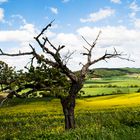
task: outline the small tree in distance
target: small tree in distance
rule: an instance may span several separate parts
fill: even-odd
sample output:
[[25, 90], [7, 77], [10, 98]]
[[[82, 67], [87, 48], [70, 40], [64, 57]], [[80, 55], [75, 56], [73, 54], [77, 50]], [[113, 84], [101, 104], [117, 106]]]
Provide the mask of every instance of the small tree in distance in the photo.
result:
[[[30, 52], [20, 52], [16, 54], [11, 54], [3, 52], [0, 48], [0, 55], [12, 56], [31, 55], [32, 55], [32, 62], [35, 58], [38, 62], [45, 64], [48, 68], [48, 66], [55, 69], [59, 69], [61, 73], [67, 77], [69, 83], [69, 87], [65, 96], [59, 96], [62, 105], [63, 111], [65, 118], [65, 129], [71, 129], [75, 128], [75, 118], [74, 113], [76, 96], [83, 86], [85, 79], [86, 75], [88, 72], [90, 66], [100, 61], [112, 58], [118, 58], [125, 59], [120, 56], [122, 56], [122, 53], [118, 53], [115, 48], [113, 52], [114, 53], [108, 53], [106, 50], [105, 54], [97, 59], [92, 60], [92, 52], [94, 48], [101, 33], [100, 31], [93, 43], [91, 44], [83, 37], [82, 37], [86, 42], [88, 46], [89, 47], [84, 47], [86, 51], [87, 52], [81, 53], [86, 56], [87, 56], [87, 59], [85, 64], [83, 64], [81, 70], [80, 70], [78, 75], [74, 72], [70, 70], [67, 66], [67, 59], [68, 61], [72, 53], [67, 54], [66, 58], [65, 56], [65, 62], [62, 58], [60, 52], [65, 46], [63, 44], [62, 46], [60, 45], [57, 47], [50, 41], [48, 37], [43, 34], [48, 30], [48, 28], [52, 26], [53, 21], [52, 21], [44, 28], [42, 30], [39, 34], [35, 37], [34, 38], [38, 44], [38, 45], [42, 50], [42, 54], [39, 54], [34, 47], [30, 44], [28, 45], [31, 47], [32, 51]], [[50, 59], [50, 55], [51, 57], [53, 59]], [[128, 59], [126, 59], [126, 60], [130, 60]], [[46, 55], [41, 55], [44, 54]]]

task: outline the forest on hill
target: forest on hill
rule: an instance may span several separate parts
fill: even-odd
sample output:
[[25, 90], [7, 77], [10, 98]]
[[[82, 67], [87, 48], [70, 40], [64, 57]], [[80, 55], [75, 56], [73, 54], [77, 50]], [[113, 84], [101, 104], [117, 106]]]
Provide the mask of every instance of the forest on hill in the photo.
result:
[[127, 75], [136, 74], [140, 74], [140, 68], [131, 68], [125, 67], [127, 68], [100, 68], [90, 69], [88, 75], [89, 78], [94, 78], [98, 77], [101, 78], [105, 77], [120, 76]]

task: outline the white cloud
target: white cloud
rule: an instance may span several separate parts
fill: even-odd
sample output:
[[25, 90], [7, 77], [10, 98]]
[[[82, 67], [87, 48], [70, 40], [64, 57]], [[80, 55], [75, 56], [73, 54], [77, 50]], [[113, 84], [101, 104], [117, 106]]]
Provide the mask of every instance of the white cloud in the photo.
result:
[[25, 20], [24, 17], [22, 15], [16, 14], [17, 15], [12, 15], [11, 18], [16, 19], [16, 18], [20, 20], [23, 24], [27, 24], [26, 18]]
[[[15, 30], [0, 30], [0, 47], [4, 52], [11, 53], [18, 53], [19, 51], [22, 52], [30, 52], [31, 50], [30, 46], [29, 48], [29, 43], [35, 46], [37, 45], [34, 39], [32, 38], [35, 37], [37, 35], [38, 31], [34, 25], [30, 23], [27, 22], [22, 16], [18, 15], [15, 15], [11, 17], [15, 19], [13, 20], [17, 20], [14, 18], [16, 17], [21, 20], [22, 25], [17, 29]], [[25, 68], [24, 67], [30, 60], [28, 59], [32, 56], [22, 56], [20, 57], [0, 57], [0, 60], [2, 60], [6, 62], [11, 66], [16, 66], [17, 69]], [[55, 37], [55, 33], [54, 33], [49, 30], [47, 32], [47, 36], [50, 38]], [[2, 45], [5, 44], [7, 45]], [[56, 28], [56, 25], [55, 26]], [[37, 50], [38, 52], [38, 49]]]
[[1, 60], [7, 63], [9, 66], [16, 67], [17, 70], [24, 69], [24, 65], [25, 67], [29, 61], [30, 63], [30, 60], [31, 56], [23, 56], [13, 57], [1, 56], [0, 59]]
[[63, 3], [66, 3], [70, 1], [71, 0], [62, 0]]
[[[55, 46], [62, 45], [66, 45], [65, 49], [61, 52], [63, 57], [67, 52], [68, 50], [72, 51], [77, 50], [75, 54], [71, 57], [74, 59], [70, 59], [69, 65], [71, 69], [75, 70], [79, 69], [83, 65], [79, 65], [79, 61], [80, 62], [84, 63], [87, 59], [79, 53], [86, 51], [83, 47], [83, 45], [87, 47], [89, 46], [85, 42], [81, 37], [82, 34], [88, 41], [92, 43], [101, 29], [102, 33], [93, 52], [93, 59], [95, 59], [99, 57], [104, 54], [106, 50], [113, 52], [113, 48], [115, 47], [118, 51], [122, 51], [126, 54], [131, 54], [132, 60], [133, 58], [136, 62], [135, 63], [123, 61], [117, 59], [109, 60], [109, 63], [101, 62], [93, 66], [98, 67], [125, 67], [129, 66], [134, 67], [140, 67], [139, 61], [140, 55], [140, 46], [139, 48], [140, 40], [139, 41], [140, 34], [140, 30], [138, 29], [140, 26], [140, 20], [138, 20], [134, 23], [137, 28], [131, 29], [126, 28], [128, 27], [122, 26], [114, 26], [96, 27], [92, 28], [87, 26], [85, 27], [78, 28], [76, 34], [70, 33], [54, 33], [49, 30], [48, 30], [47, 34], [49, 37], [51, 41]], [[18, 52], [20, 49], [23, 53], [24, 52], [30, 51], [30, 47], [28, 45], [30, 42], [31, 44], [36, 33], [35, 26], [32, 24], [26, 22], [26, 24], [22, 25], [19, 29], [15, 30], [7, 31], [0, 31], [0, 41], [1, 43], [6, 42], [16, 42], [17, 46], [15, 47], [14, 45], [10, 44], [9, 49], [7, 46], [9, 52]], [[29, 57], [23, 57], [9, 58], [0, 57], [0, 59], [5, 61], [11, 65], [15, 65], [19, 68], [23, 68], [28, 61], [29, 61]]]
[[[77, 34], [69, 33], [59, 33], [57, 34], [50, 31], [48, 32], [48, 36], [50, 33], [51, 41], [55, 46], [62, 45], [66, 45], [65, 49], [61, 51], [63, 57], [66, 54], [69, 49], [71, 52], [76, 50], [76, 51], [70, 60], [68, 64], [68, 65], [71, 69], [76, 70], [80, 69], [82, 65], [79, 65], [80, 61], [84, 64], [87, 59], [82, 55], [80, 53], [86, 50], [82, 47], [84, 46], [88, 47], [88, 46], [85, 41], [81, 38], [81, 34], [82, 35], [91, 43], [94, 41], [97, 35], [101, 29], [102, 33], [97, 42], [97, 46], [95, 48], [93, 52], [93, 59], [96, 59], [104, 54], [107, 49], [109, 53], [110, 52], [113, 52], [115, 47], [119, 52], [124, 52], [124, 54], [130, 54], [132, 58], [136, 61], [135, 63], [129, 62], [126, 63], [126, 61], [116, 59], [110, 60], [109, 59], [109, 63], [101, 62], [95, 65], [95, 67], [138, 67], [140, 66], [139, 61], [140, 54], [140, 50], [139, 46], [140, 42], [139, 38], [140, 34], [140, 30], [134, 29], [128, 29], [127, 27], [123, 26], [110, 26], [100, 27], [102, 28], [96, 27], [92, 28], [87, 26], [88, 27], [84, 27], [77, 29]], [[123, 56], [126, 57], [128, 56]]]
[[17, 21], [17, 17], [18, 19], [18, 20], [22, 21], [18, 23], [22, 24], [19, 28], [14, 30], [0, 30], [0, 42], [12, 41], [13, 42], [20, 42], [20, 43], [29, 41], [33, 40], [34, 35], [36, 34], [36, 30], [34, 25], [29, 23], [20, 15], [13, 15], [11, 16], [16, 23]]
[[33, 24], [31, 24], [27, 23], [19, 28], [23, 31], [25, 31], [23, 30], [30, 32], [31, 33], [35, 33], [35, 28]]
[[139, 7], [137, 3], [136, 5], [136, 1], [134, 1], [130, 4], [129, 8], [131, 9], [131, 13], [129, 15], [130, 18], [132, 23], [133, 24], [135, 28], [140, 29], [140, 18], [137, 18], [137, 13], [140, 12], [140, 7]]
[[123, 48], [127, 47], [129, 46], [123, 45], [131, 42], [134, 43], [132, 42], [137, 42], [137, 48], [139, 44], [138, 43], [140, 42], [139, 38], [140, 34], [140, 31], [135, 29], [128, 29], [127, 27], [123, 26], [116, 26], [118, 27], [112, 26], [106, 26], [104, 27], [99, 28], [97, 27], [93, 28], [87, 27], [80, 28], [76, 31], [80, 34], [84, 36], [91, 41], [92, 41], [94, 36], [96, 37], [97, 34], [101, 29], [102, 33], [100, 37], [99, 42], [99, 43], [102, 47], [119, 46]]
[[44, 33], [47, 37], [52, 38], [54, 38], [56, 35], [57, 34], [49, 30], [48, 30]]
[[[134, 29], [128, 29], [127, 27], [123, 26], [116, 26], [118, 27], [112, 26], [104, 26], [106, 27], [96, 28], [85, 27], [78, 29], [78, 33], [83, 35], [84, 36], [91, 42], [93, 41], [93, 35], [95, 38], [100, 29], [102, 32], [102, 33], [98, 41], [97, 45], [99, 45], [100, 49], [102, 49], [104, 52], [104, 49], [110, 50], [111, 47], [113, 50], [114, 46], [117, 50], [123, 51], [126, 54], [131, 54], [132, 58], [136, 60], [136, 62], [135, 63], [129, 62], [125, 63], [125, 65], [121, 65], [123, 62], [118, 61], [118, 63], [116, 63], [116, 67], [125, 66], [135, 66], [139, 67], [140, 65], [138, 59], [140, 56], [140, 48], [139, 46], [140, 42], [139, 38], [140, 34], [140, 30]], [[112, 66], [113, 67], [114, 65], [115, 64], [111, 63]]]
[[4, 11], [1, 7], [0, 10], [0, 22], [4, 20]]
[[[29, 46], [29, 43], [32, 43], [34, 39], [33, 38], [36, 34], [36, 30], [33, 24], [27, 23], [25, 19], [22, 16], [18, 15], [18, 18], [22, 21], [22, 25], [20, 25], [19, 29], [13, 30], [0, 30], [0, 48], [7, 52], [12, 53], [18, 53], [19, 49], [22, 52], [27, 52], [31, 50]], [[18, 57], [18, 60], [17, 57], [0, 57], [0, 59], [6, 62], [11, 66], [15, 66], [19, 69], [24, 67], [27, 63], [29, 61], [29, 57], [28, 57], [22, 56], [24, 57]], [[6, 46], [4, 45], [4, 46], [1, 44], [7, 44]]]
[[[76, 70], [80, 69], [82, 65], [79, 65], [80, 61], [84, 64], [87, 59], [82, 55], [80, 53], [84, 51], [87, 51], [82, 47], [84, 46], [89, 47], [86, 43], [81, 37], [82, 34], [91, 44], [93, 42], [97, 35], [100, 30], [103, 32], [100, 36], [98, 42], [97, 40], [97, 45], [94, 49], [93, 54], [93, 59], [96, 59], [104, 54], [107, 49], [109, 53], [110, 52], [113, 52], [113, 48], [116, 48], [119, 52], [123, 52], [126, 54], [130, 54], [132, 58], [137, 62], [134, 63], [130, 62], [116, 59], [109, 60], [109, 63], [101, 62], [93, 66], [96, 67], [140, 67], [139, 61], [140, 55], [140, 50], [139, 46], [140, 42], [139, 38], [140, 36], [140, 30], [134, 29], [128, 29], [127, 27], [123, 26], [114, 26], [96, 27], [92, 28], [87, 26], [86, 27], [82, 27], [78, 29], [76, 34], [70, 33], [57, 33], [59, 34], [54, 33], [49, 30], [48, 29], [47, 35], [51, 38], [51, 42], [56, 46], [61, 45], [66, 45], [65, 49], [61, 51], [63, 57], [67, 52], [69, 49], [71, 52], [75, 50], [77, 51], [72, 56], [73, 59], [70, 59], [68, 65], [71, 69]], [[29, 40], [31, 44], [35, 31], [35, 27], [31, 24], [27, 24], [23, 26], [18, 30], [14, 31], [11, 32], [13, 33], [7, 33], [4, 40], [0, 31], [0, 42], [5, 41], [10, 41], [12, 42], [14, 40], [19, 42], [19, 47], [9, 48], [9, 52], [18, 52], [18, 50], [25, 51], [25, 52], [30, 51], [30, 47], [28, 46]], [[23, 68], [28, 61], [29, 61], [29, 57], [21, 57], [15, 58], [2, 58], [2, 60], [4, 60], [10, 64], [11, 65], [15, 65], [19, 68]]]
[[105, 8], [107, 9], [101, 9], [97, 12], [92, 13], [88, 16], [89, 17], [84, 19], [82, 18], [79, 20], [82, 22], [96, 22], [100, 20], [102, 20], [113, 15], [115, 11], [114, 10], [110, 8]]
[[0, 0], [0, 3], [8, 2], [8, 0]]
[[56, 37], [57, 42], [61, 43], [62, 44], [70, 45], [70, 43], [73, 47], [73, 45], [77, 45], [78, 41], [78, 40], [77, 36], [71, 33], [66, 33], [68, 34], [63, 33], [59, 33], [58, 35], [57, 33], [57, 39]]
[[111, 0], [111, 2], [119, 4], [121, 3], [121, 0]]
[[2, 31], [1, 29], [0, 34], [0, 42], [12, 41], [13, 43], [13, 41], [18, 42], [31, 41], [33, 38], [35, 34], [35, 30], [34, 25], [30, 24], [26, 24], [22, 26], [21, 25], [20, 29], [16, 30], [6, 30], [8, 31], [4, 30]]
[[74, 58], [70, 60], [70, 68], [75, 70], [80, 69], [81, 65], [79, 67], [79, 62], [80, 62], [84, 63], [86, 60], [84, 56], [80, 55], [81, 52], [85, 51], [83, 48], [83, 46], [89, 47], [86, 43], [80, 36], [83, 35], [88, 41], [88, 42], [92, 43], [95, 39], [97, 35], [100, 30], [102, 31], [102, 33], [93, 52], [93, 59], [96, 59], [104, 54], [107, 49], [109, 53], [110, 52], [113, 52], [115, 47], [118, 51], [119, 52], [124, 52], [124, 54], [128, 54], [128, 56], [123, 56], [127, 58], [129, 55], [130, 53], [132, 59], [136, 61], [135, 63], [127, 61], [128, 62], [121, 60], [117, 59], [109, 60], [109, 63], [101, 62], [95, 65], [95, 67], [140, 67], [139, 60], [140, 54], [140, 50], [139, 46], [140, 42], [139, 38], [140, 34], [140, 30], [134, 29], [128, 29], [127, 27], [123, 26], [110, 26], [100, 27], [102, 28], [96, 27], [92, 28], [87, 26], [88, 27], [83, 27], [78, 29], [77, 32], [77, 34], [70, 33], [68, 34], [64, 33], [60, 33], [56, 35], [54, 40], [52, 41], [54, 42], [58, 45], [66, 45], [65, 52], [64, 50], [63, 55], [66, 54], [67, 50], [74, 51], [72, 50], [77, 50], [77, 52], [71, 57]]
[[129, 14], [129, 17], [132, 19], [134, 19], [136, 15], [136, 14], [137, 13], [133, 12]]
[[57, 14], [58, 14], [58, 9], [54, 7], [51, 7], [50, 9], [52, 13]]
[[135, 19], [134, 23], [135, 27], [135, 28], [139, 28], [140, 30], [140, 19]]
[[140, 11], [140, 7], [136, 4], [136, 1], [134, 1], [130, 4], [129, 8], [135, 12], [136, 12]]

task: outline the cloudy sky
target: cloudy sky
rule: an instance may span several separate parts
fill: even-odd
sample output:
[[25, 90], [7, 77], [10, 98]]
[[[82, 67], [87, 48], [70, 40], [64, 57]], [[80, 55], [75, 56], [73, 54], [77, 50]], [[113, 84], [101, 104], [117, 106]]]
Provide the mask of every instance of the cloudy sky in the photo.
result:
[[[109, 52], [113, 52], [114, 47], [118, 52], [122, 52], [125, 54], [124, 57], [133, 59], [136, 62], [130, 62], [122, 60], [116, 59], [108, 60], [108, 62], [102, 61], [92, 67], [140, 67], [140, 0], [75, 0], [0, 0], [0, 47], [3, 51], [13, 53], [20, 52], [30, 51], [29, 42], [35, 47], [38, 52], [40, 51], [37, 46], [33, 37], [37, 35], [41, 29], [51, 21], [55, 18], [55, 21], [52, 28], [48, 30], [47, 34], [50, 39], [55, 46], [61, 45], [65, 45], [67, 46], [62, 53], [63, 58], [68, 51], [75, 52], [68, 64], [70, 68], [75, 70], [81, 68], [80, 62], [84, 63], [85, 59], [80, 53], [84, 51], [83, 46], [89, 47], [84, 41], [81, 36], [84, 36], [88, 41], [92, 43], [100, 30], [102, 31], [96, 47], [93, 53], [93, 58], [91, 59], [96, 59], [104, 54], [106, 50]], [[29, 62], [30, 57], [15, 57], [13, 58], [0, 56], [0, 60], [7, 62], [10, 66], [15, 66], [18, 68], [22, 68]]]

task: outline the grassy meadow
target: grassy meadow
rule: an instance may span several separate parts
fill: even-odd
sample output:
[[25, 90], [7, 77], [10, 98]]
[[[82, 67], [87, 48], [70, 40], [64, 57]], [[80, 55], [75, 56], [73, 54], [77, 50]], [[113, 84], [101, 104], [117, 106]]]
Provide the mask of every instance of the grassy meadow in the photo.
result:
[[93, 97], [89, 98], [77, 99], [77, 103], [75, 113], [76, 117], [77, 129], [64, 132], [64, 120], [62, 112], [62, 109], [60, 104], [59, 99], [51, 99], [46, 98], [42, 99], [38, 98], [39, 99], [25, 99], [27, 100], [16, 99], [7, 101], [4, 106], [0, 110], [0, 140], [11, 139], [42, 139], [59, 140], [63, 139], [70, 140], [84, 140], [86, 139], [91, 140], [95, 139], [100, 140], [104, 139], [109, 140], [117, 140], [122, 139], [124, 140], [139, 139], [140, 135], [139, 130], [140, 132], [140, 96], [137, 92], [132, 94], [112, 95], [101, 97]]
[[59, 99], [51, 98], [52, 97], [44, 98], [39, 98], [17, 99], [8, 99], [0, 109], [0, 140], [140, 140], [140, 79], [139, 74], [116, 76], [111, 77], [93, 78], [86, 80], [85, 84], [82, 90], [86, 93], [81, 95], [78, 99], [77, 98], [75, 111], [76, 123], [76, 129], [74, 130], [64, 131], [64, 117], [62, 112], [62, 108]]

